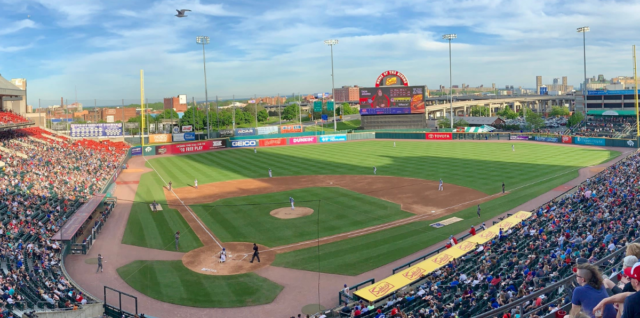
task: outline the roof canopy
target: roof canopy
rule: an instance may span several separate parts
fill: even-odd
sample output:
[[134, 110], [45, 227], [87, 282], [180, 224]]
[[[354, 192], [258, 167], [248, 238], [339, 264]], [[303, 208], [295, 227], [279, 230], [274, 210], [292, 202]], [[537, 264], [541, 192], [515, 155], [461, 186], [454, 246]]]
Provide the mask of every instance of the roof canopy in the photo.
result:
[[11, 96], [24, 96], [26, 92], [22, 90], [1, 76], [0, 77], [0, 96], [6, 95]]
[[87, 202], [82, 205], [69, 219], [62, 227], [52, 238], [52, 240], [60, 241], [64, 241], [71, 240], [76, 233], [80, 228], [88, 219], [89, 217], [95, 210], [104, 198], [106, 194], [94, 195], [88, 202]]
[[636, 116], [636, 114], [635, 110], [589, 110], [588, 112], [587, 110], [587, 115], [592, 116]]

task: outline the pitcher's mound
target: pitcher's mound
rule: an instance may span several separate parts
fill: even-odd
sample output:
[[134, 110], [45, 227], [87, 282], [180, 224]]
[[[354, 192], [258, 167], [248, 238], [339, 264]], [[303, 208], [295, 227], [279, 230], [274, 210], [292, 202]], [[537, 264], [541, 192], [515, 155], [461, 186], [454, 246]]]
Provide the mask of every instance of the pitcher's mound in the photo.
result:
[[314, 210], [310, 208], [304, 207], [297, 207], [293, 210], [289, 207], [285, 208], [281, 208], [273, 210], [270, 213], [271, 216], [282, 219], [288, 219], [297, 218], [313, 214]]

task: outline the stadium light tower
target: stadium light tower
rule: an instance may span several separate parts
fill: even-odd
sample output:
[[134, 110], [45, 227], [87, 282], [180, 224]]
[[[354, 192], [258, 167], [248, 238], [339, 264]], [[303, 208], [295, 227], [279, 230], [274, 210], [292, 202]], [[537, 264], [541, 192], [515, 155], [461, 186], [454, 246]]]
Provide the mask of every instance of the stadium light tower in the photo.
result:
[[[206, 64], [205, 49], [205, 45], [210, 43], [210, 40], [208, 36], [197, 36], [196, 39], [196, 43], [202, 45], [203, 53], [203, 63], [204, 71], [205, 93], [205, 99], [207, 107], [207, 113], [206, 111], [207, 121], [207, 138], [210, 138], [209, 107], [208, 98], [207, 81]], [[194, 128], [195, 126], [195, 121], [194, 123]]]
[[449, 44], [449, 61], [450, 81], [450, 93], [449, 91], [450, 99], [450, 117], [451, 129], [453, 129], [454, 121], [453, 115], [452, 98], [452, 76], [451, 55], [451, 40], [457, 38], [457, 34], [446, 34], [442, 36], [443, 39], [448, 40]]
[[577, 28], [577, 33], [583, 33], [583, 48], [584, 68], [584, 75], [583, 94], [585, 109], [586, 112], [586, 88], [587, 84], [586, 63], [586, 32], [590, 32], [590, 29], [588, 26], [586, 26]]
[[334, 108], [333, 112], [334, 112], [333, 116], [334, 126], [334, 131], [337, 131], [336, 112], [335, 92], [334, 89], [334, 77], [333, 56], [333, 46], [338, 44], [338, 40], [326, 40], [323, 42], [331, 47], [331, 61], [332, 75], [331, 73], [332, 79], [332, 97], [334, 104]]

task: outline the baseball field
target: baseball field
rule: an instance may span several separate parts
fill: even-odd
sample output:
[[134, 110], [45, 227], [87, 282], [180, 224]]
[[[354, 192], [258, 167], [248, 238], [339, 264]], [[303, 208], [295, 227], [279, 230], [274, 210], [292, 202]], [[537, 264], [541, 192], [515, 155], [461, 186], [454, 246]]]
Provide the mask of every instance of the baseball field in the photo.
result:
[[[119, 275], [136, 290], [158, 300], [194, 307], [235, 307], [270, 303], [283, 287], [253, 272], [269, 266], [353, 276], [364, 273], [419, 251], [530, 200], [577, 177], [579, 168], [600, 164], [618, 156], [619, 152], [598, 149], [534, 143], [517, 143], [513, 152], [510, 142], [396, 141], [366, 141], [279, 147], [251, 149], [231, 149], [191, 155], [158, 157], [147, 160], [146, 167], [154, 170], [142, 175], [122, 243], [161, 250], [175, 250], [174, 233], [180, 232], [179, 252], [185, 252], [182, 261], [136, 261], [118, 269]], [[259, 245], [261, 262], [250, 263], [253, 242]], [[440, 229], [429, 225], [453, 217], [460, 219]], [[224, 246], [229, 256], [225, 263], [219, 263], [217, 255]], [[162, 211], [152, 212], [148, 205], [155, 200], [163, 207]], [[437, 191], [440, 178], [444, 183], [444, 191]], [[193, 285], [204, 285], [205, 291], [194, 290]], [[289, 198], [294, 198], [296, 210], [291, 209]], [[482, 209], [480, 218], [475, 214], [479, 203]], [[506, 193], [502, 193], [502, 182], [506, 185]], [[172, 182], [171, 192], [165, 185]], [[274, 178], [269, 178], [269, 168]]]

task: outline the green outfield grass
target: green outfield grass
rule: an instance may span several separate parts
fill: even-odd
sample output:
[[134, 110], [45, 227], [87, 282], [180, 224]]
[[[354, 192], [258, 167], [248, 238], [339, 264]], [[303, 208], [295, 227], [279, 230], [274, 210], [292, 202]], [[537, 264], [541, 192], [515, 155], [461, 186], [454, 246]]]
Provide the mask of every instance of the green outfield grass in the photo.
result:
[[[223, 242], [253, 242], [272, 247], [290, 244], [313, 239], [318, 237], [317, 227], [319, 219], [321, 237], [334, 235], [389, 222], [415, 215], [402, 211], [400, 205], [340, 188], [328, 187], [315, 187], [282, 192], [231, 198], [219, 200], [211, 204], [197, 205], [191, 206], [193, 210], [213, 233]], [[296, 207], [307, 207], [314, 210], [313, 215], [291, 219], [279, 219], [270, 215], [270, 211], [281, 207], [290, 208], [288, 197], [296, 198]]]
[[186, 306], [211, 308], [240, 307], [271, 303], [281, 291], [283, 287], [265, 278], [253, 273], [225, 276], [216, 276], [200, 274], [192, 271], [185, 267], [181, 261], [135, 261], [117, 269], [118, 274], [125, 282], [138, 291], [150, 297], [164, 302]]
[[[180, 237], [179, 252], [185, 252], [203, 246], [198, 237], [177, 210], [168, 208], [162, 188], [163, 184], [159, 176], [154, 172], [150, 172], [142, 175], [140, 182], [130, 214], [122, 241], [123, 244], [135, 245], [139, 246], [165, 250], [175, 251], [174, 234], [180, 230]], [[157, 212], [151, 212], [149, 204], [155, 200], [162, 205], [163, 211]]]

